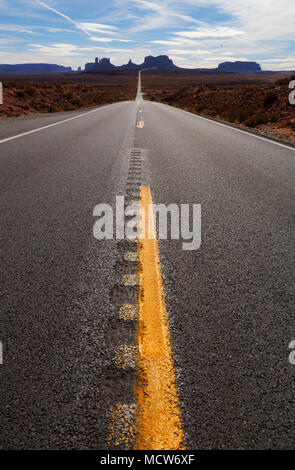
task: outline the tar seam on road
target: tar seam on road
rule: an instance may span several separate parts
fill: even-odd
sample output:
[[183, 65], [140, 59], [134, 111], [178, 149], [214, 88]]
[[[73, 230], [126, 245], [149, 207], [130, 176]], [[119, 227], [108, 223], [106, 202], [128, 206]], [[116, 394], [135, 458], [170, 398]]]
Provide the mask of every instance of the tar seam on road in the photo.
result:
[[[126, 239], [119, 243], [123, 266], [121, 285], [113, 291], [112, 302], [116, 307], [118, 314], [116, 323], [118, 342], [114, 347], [114, 367], [129, 375], [129, 385], [133, 388], [128, 400], [114, 403], [108, 415], [108, 433], [106, 441], [107, 448], [121, 450], [185, 450], [183, 426], [176, 383], [176, 378], [162, 278], [159, 254], [154, 224], [148, 228], [148, 208], [152, 201], [149, 187], [139, 186], [140, 194], [131, 189], [127, 190], [127, 195], [130, 199], [126, 203], [140, 203], [143, 220], [139, 241], [130, 241]], [[133, 169], [139, 165], [140, 160], [134, 152], [130, 167], [130, 174], [134, 174]], [[125, 327], [132, 331], [128, 342], [124, 342], [123, 332]], [[122, 375], [122, 388], [127, 376]], [[146, 236], [147, 232], [151, 234], [151, 240]], [[142, 233], [145, 226], [146, 233]]]
[[[139, 247], [140, 265], [139, 319], [137, 333], [138, 356], [137, 363], [137, 378], [135, 394], [137, 402], [136, 415], [136, 421], [135, 448], [139, 450], [179, 450], [184, 449], [184, 435], [181, 417], [174, 364], [162, 278], [159, 253], [153, 217], [149, 217], [149, 208], [152, 203], [150, 188], [144, 185], [141, 189], [141, 205], [145, 222], [145, 233], [141, 230]], [[153, 234], [149, 240], [148, 233]]]
[[138, 109], [137, 118], [137, 122], [136, 127], [141, 129], [144, 128], [145, 124], [144, 119], [142, 108], [141, 107]]
[[[133, 204], [140, 209], [140, 229], [135, 240], [127, 237], [117, 244], [121, 259], [117, 264], [116, 269], [121, 275], [121, 284], [112, 290], [111, 301], [117, 313], [115, 325], [119, 331], [115, 335], [118, 341], [114, 348], [114, 367], [127, 375], [121, 375], [119, 386], [124, 387], [124, 381], [128, 382], [128, 393], [122, 394], [111, 407], [108, 417], [108, 432], [106, 438], [107, 449], [128, 450], [132, 449], [143, 450], [185, 450], [184, 437], [169, 328], [162, 278], [158, 245], [153, 218], [149, 220], [149, 208], [152, 203], [150, 188], [141, 184], [144, 149], [132, 148], [130, 154], [130, 164], [127, 179], [125, 198], [125, 220], [135, 215], [129, 205]], [[140, 105], [137, 116], [137, 123], [143, 121], [142, 109]], [[150, 240], [146, 234], [153, 234]], [[148, 227], [148, 221], [152, 222], [152, 226]], [[140, 73], [138, 89], [140, 92]]]
[[[113, 324], [113, 336], [117, 340], [112, 344], [114, 357], [113, 366], [117, 371], [115, 382], [110, 381], [109, 386], [119, 393], [117, 399], [111, 404], [108, 416], [108, 427], [105, 446], [109, 449], [124, 450], [130, 450], [134, 448], [136, 429], [135, 425], [136, 417], [136, 407], [134, 390], [137, 361], [136, 329], [139, 316], [138, 306], [139, 282], [138, 269], [140, 265], [138, 254], [138, 239], [133, 240], [125, 236], [124, 240], [118, 241], [117, 245], [120, 259], [116, 265], [116, 270], [120, 275], [120, 284], [115, 286], [111, 294], [111, 301], [116, 313], [116, 318]], [[142, 161], [144, 153], [144, 149], [130, 148], [130, 162], [125, 191], [125, 223], [135, 214], [129, 207], [138, 208], [140, 204], [140, 193], [142, 166]]]

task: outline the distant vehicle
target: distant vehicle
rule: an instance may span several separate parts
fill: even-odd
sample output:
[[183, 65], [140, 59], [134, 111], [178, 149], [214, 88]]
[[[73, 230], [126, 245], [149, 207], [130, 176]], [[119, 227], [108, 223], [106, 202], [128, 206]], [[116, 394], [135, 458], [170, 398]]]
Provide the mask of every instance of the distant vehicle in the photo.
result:
[[156, 99], [155, 95], [151, 95], [150, 100], [150, 101], [154, 101]]

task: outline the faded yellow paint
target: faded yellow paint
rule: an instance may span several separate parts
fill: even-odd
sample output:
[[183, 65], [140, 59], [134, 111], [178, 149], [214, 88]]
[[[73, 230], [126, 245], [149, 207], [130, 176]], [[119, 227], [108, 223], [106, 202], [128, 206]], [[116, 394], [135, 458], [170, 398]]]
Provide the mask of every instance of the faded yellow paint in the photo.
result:
[[136, 252], [128, 252], [124, 254], [124, 260], [128, 262], [137, 262], [138, 260], [138, 253]]
[[166, 306], [161, 271], [158, 245], [155, 235], [154, 221], [149, 222], [154, 224], [149, 230], [154, 236], [148, 240], [148, 207], [152, 202], [149, 186], [141, 188], [141, 206], [143, 211], [145, 223], [145, 233], [141, 233], [141, 237], [138, 250], [140, 263], [139, 279], [140, 283], [139, 308], [139, 318], [137, 334], [138, 352], [137, 364], [138, 376], [135, 389], [137, 404], [136, 411], [136, 433], [134, 447], [140, 450], [179, 450], [184, 449], [184, 434], [182, 426], [181, 415], [175, 377], [175, 373]]
[[144, 126], [145, 124], [143, 119], [142, 119], [138, 121], [137, 124], [137, 128], [144, 128]]
[[109, 416], [109, 421], [107, 441], [106, 443], [108, 448], [112, 449], [116, 449], [118, 448], [127, 450], [131, 450], [133, 446], [134, 439], [135, 433], [135, 422], [136, 406], [133, 404], [117, 403], [111, 410]]
[[136, 274], [124, 274], [122, 277], [122, 285], [127, 286], [134, 286], [138, 285], [138, 275]]
[[115, 350], [115, 354], [114, 363], [117, 368], [126, 370], [130, 368], [133, 369], [136, 367], [136, 360], [137, 350], [136, 346], [128, 345], [124, 344], [122, 345], [116, 346]]
[[133, 321], [138, 319], [138, 306], [136, 305], [129, 304], [125, 304], [120, 308], [119, 313], [119, 319], [122, 320], [128, 321], [129, 320], [133, 320]]

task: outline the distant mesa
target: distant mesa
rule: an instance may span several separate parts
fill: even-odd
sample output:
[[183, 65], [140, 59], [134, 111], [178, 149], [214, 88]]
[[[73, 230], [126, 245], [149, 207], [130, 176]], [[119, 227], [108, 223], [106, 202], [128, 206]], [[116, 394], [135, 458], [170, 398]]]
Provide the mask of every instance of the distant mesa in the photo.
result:
[[[142, 64], [134, 64], [130, 58], [127, 64], [120, 66], [116, 66], [111, 63], [110, 58], [95, 59], [95, 62], [85, 64], [85, 72], [94, 73], [101, 70], [132, 70], [153, 69], [166, 71], [173, 70], [182, 70], [181, 68], [177, 67], [169, 57], [165, 55], [161, 55], [156, 57], [152, 56], [147, 56]], [[234, 62], [226, 62], [219, 64], [218, 69], [211, 69], [211, 71], [238, 73], [257, 72], [261, 72], [261, 67], [257, 62], [239, 61]], [[208, 69], [202, 69], [205, 71]]]
[[262, 71], [261, 67], [258, 63], [254, 62], [241, 61], [238, 61], [234, 62], [226, 62], [219, 64], [218, 69], [218, 71], [224, 72], [241, 73], [256, 72], [260, 72]]
[[0, 73], [37, 73], [58, 72], [72, 72], [72, 67], [66, 67], [54, 64], [49, 64], [43, 63], [45, 64], [18, 64], [14, 65], [4, 64], [0, 64]]
[[131, 58], [128, 63], [124, 65], [117, 67], [112, 64], [111, 63], [109, 58], [103, 58], [99, 60], [96, 58], [94, 63], [87, 63], [85, 66], [85, 71], [93, 73], [93, 72], [101, 70], [119, 69], [128, 70], [137, 70], [151, 68], [161, 70], [174, 70], [178, 68], [168, 56], [164, 55], [161, 55], [156, 57], [150, 56], [145, 57], [144, 63], [138, 65], [132, 62]]
[[141, 67], [140, 66], [132, 62], [131, 58], [128, 63], [120, 67], [122, 69], [137, 70]]
[[155, 68], [161, 70], [167, 70], [178, 69], [178, 68], [168, 56], [164, 55], [161, 55], [156, 57], [150, 56], [145, 57], [144, 63], [142, 64], [141, 68]]
[[[147, 56], [142, 64], [134, 64], [130, 58], [127, 64], [120, 66], [113, 65], [110, 58], [95, 58], [95, 62], [87, 63], [85, 66], [84, 72], [89, 73], [94, 73], [102, 71], [138, 70], [149, 69], [168, 71], [186, 70], [176, 66], [168, 56], [164, 55], [156, 56]], [[0, 73], [29, 73], [39, 73], [62, 72], [73, 72], [72, 68], [55, 64], [39, 63], [34, 63], [32, 64], [18, 64], [14, 65], [4, 64], [0, 65]], [[224, 62], [219, 64], [218, 68], [212, 69], [193, 69], [198, 70], [216, 72], [244, 73], [255, 72], [262, 72], [261, 67], [257, 62], [241, 61], [234, 62]], [[80, 66], [77, 71], [81, 74], [82, 70]]]
[[87, 63], [85, 66], [85, 71], [90, 72], [88, 71], [105, 70], [115, 69], [116, 67], [110, 62], [110, 58], [103, 58], [99, 60], [100, 59], [96, 58], [94, 63]]

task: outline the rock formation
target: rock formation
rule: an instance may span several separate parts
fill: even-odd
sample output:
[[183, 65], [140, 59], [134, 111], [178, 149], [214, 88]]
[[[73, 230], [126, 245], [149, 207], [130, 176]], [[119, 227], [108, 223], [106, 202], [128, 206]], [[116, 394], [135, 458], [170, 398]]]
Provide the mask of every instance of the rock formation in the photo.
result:
[[88, 71], [105, 70], [115, 69], [116, 67], [110, 62], [110, 58], [103, 58], [99, 60], [96, 58], [94, 63], [87, 63], [85, 66], [85, 71], [90, 72]]
[[73, 68], [69, 67], [64, 67], [59, 65], [53, 64], [49, 64], [43, 63], [45, 64], [18, 64], [14, 65], [4, 64], [0, 65], [0, 73], [34, 73], [57, 72], [71, 72]]
[[226, 62], [219, 64], [218, 69], [218, 71], [227, 72], [239, 73], [256, 72], [261, 72], [261, 67], [258, 63], [254, 62], [245, 62], [237, 61], [235, 62]]

